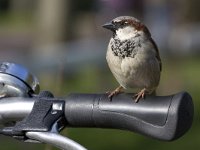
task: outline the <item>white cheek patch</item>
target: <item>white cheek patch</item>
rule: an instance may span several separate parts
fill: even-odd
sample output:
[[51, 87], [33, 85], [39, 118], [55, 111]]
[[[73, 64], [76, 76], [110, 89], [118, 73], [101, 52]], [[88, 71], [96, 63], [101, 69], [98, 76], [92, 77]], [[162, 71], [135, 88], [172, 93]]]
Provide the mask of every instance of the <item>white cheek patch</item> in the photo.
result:
[[124, 28], [120, 28], [116, 31], [117, 37], [121, 40], [126, 40], [131, 38], [135, 36], [137, 32], [133, 27], [128, 26]]

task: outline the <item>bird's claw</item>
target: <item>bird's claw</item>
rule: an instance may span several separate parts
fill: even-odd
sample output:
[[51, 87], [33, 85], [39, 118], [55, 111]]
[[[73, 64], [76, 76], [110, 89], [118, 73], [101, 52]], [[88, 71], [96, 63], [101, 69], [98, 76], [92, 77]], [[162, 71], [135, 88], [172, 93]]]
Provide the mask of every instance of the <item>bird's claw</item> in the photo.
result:
[[113, 91], [109, 91], [105, 93], [108, 94], [108, 97], [110, 100], [113, 96], [118, 94], [119, 92], [115, 90]]
[[141, 98], [144, 99], [145, 97], [145, 95], [146, 89], [142, 89], [141, 91], [134, 95], [135, 103], [138, 103]]
[[107, 95], [108, 93], [108, 97], [111, 101], [112, 99], [112, 97], [120, 93], [121, 93], [123, 88], [121, 86], [115, 89], [116, 90], [106, 92]]

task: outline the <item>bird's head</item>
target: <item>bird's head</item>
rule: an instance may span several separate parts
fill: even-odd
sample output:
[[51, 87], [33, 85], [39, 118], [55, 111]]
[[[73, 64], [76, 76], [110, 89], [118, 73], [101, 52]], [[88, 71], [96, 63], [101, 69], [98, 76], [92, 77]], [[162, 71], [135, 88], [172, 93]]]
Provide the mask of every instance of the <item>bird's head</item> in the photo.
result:
[[119, 39], [124, 40], [126, 40], [132, 38], [140, 36], [151, 36], [149, 31], [145, 25], [143, 24], [137, 19], [133, 17], [127, 16], [120, 16], [103, 25], [104, 28], [111, 30], [114, 34], [115, 37], [116, 35]]

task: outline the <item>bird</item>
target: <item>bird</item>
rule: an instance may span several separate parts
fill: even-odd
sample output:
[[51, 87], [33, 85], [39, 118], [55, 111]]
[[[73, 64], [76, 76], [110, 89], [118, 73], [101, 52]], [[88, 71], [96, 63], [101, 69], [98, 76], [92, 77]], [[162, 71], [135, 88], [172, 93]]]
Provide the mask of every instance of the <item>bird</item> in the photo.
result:
[[150, 32], [145, 24], [144, 24], [139, 20], [133, 17], [129, 16], [120, 16], [113, 19], [109, 22], [101, 26], [109, 30], [113, 33], [107, 48], [106, 59], [109, 67], [112, 73], [120, 85], [114, 91], [108, 92], [108, 96], [111, 100], [113, 96], [114, 96], [122, 92], [126, 89], [139, 89], [139, 91], [134, 94], [133, 98], [137, 104], [140, 99], [144, 99], [146, 94], [151, 94], [155, 93], [160, 81], [161, 72], [162, 68], [162, 64], [158, 48], [152, 37]]

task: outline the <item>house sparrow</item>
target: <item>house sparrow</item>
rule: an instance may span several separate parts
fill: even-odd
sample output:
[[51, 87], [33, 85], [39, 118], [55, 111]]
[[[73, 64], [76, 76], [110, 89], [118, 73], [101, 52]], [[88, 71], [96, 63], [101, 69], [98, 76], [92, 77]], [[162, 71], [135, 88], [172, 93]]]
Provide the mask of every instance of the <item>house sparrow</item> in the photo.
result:
[[160, 57], [158, 49], [147, 27], [137, 19], [133, 17], [127, 16], [121, 16], [114, 19], [110, 22], [103, 25], [103, 27], [112, 31], [113, 35], [110, 40], [107, 50], [106, 58], [109, 67], [114, 76], [120, 85], [114, 91], [110, 92], [108, 97], [111, 98], [121, 92], [125, 89], [130, 88], [137, 88], [141, 90], [138, 93], [134, 95], [135, 102], [139, 102], [140, 98], [144, 98], [145, 94], [152, 94], [156, 89], [159, 83], [162, 66]]

